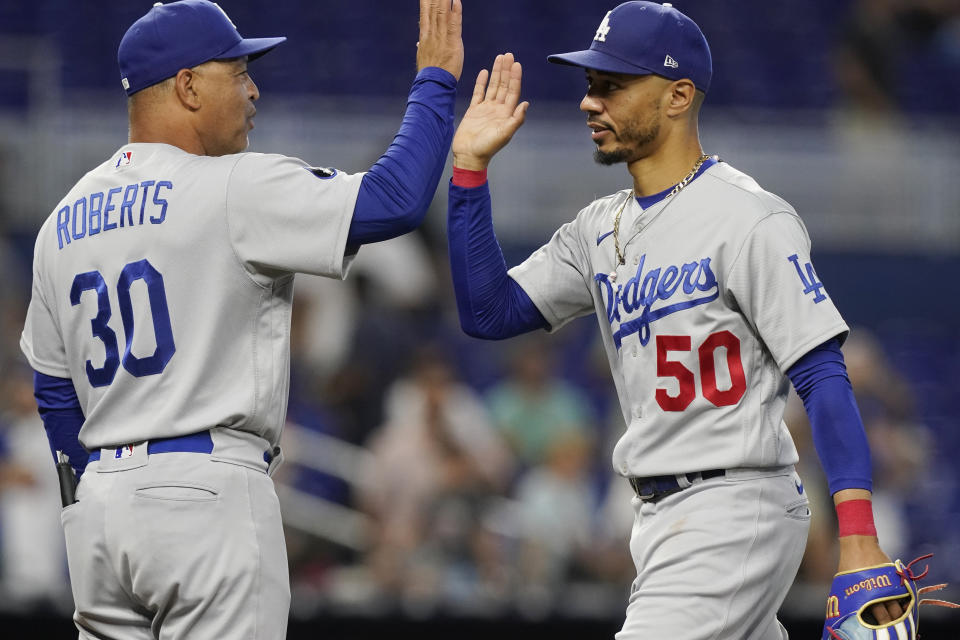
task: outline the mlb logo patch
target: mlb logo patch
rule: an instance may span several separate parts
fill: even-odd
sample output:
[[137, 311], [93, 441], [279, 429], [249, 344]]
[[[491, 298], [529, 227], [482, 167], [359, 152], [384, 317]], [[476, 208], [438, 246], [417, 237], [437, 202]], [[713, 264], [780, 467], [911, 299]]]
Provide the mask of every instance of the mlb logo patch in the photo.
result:
[[115, 459], [119, 459], [128, 458], [132, 456], [134, 451], [134, 445], [125, 445], [127, 446], [120, 447], [115, 450]]
[[129, 165], [132, 159], [132, 151], [127, 151], [121, 153], [114, 168], [120, 168], [118, 167]]

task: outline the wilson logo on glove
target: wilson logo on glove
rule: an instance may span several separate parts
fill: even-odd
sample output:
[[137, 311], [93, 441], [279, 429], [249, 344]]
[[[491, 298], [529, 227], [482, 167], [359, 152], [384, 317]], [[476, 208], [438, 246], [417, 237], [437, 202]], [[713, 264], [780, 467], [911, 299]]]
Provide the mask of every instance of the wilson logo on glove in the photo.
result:
[[[899, 560], [891, 563], [854, 571], [840, 573], [835, 576], [827, 602], [826, 619], [821, 640], [916, 640], [920, 605], [928, 604], [953, 608], [960, 608], [957, 604], [937, 599], [917, 599], [924, 594], [946, 588], [946, 583], [919, 588], [918, 582], [928, 574], [929, 566], [918, 575], [913, 572], [912, 565], [933, 555], [929, 554], [920, 557], [905, 565]], [[875, 624], [864, 616], [872, 606], [892, 600], [900, 601], [905, 612], [898, 619], [882, 624]]]

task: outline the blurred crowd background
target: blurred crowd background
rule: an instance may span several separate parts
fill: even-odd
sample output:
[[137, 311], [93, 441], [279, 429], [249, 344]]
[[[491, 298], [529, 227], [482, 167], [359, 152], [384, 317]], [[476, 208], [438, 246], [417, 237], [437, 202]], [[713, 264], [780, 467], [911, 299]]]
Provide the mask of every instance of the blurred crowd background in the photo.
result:
[[[554, 335], [536, 334], [496, 344], [468, 338], [459, 329], [445, 254], [445, 177], [423, 229], [404, 238], [363, 248], [346, 283], [298, 276], [292, 339], [293, 366], [285, 446], [288, 461], [277, 478], [288, 537], [295, 620], [330, 615], [487, 616], [620, 618], [634, 573], [627, 546], [632, 518], [629, 486], [611, 472], [610, 451], [624, 428], [594, 318], [581, 319]], [[960, 422], [957, 412], [960, 367], [960, 3], [956, 0], [810, 0], [803, 2], [676, 0], [675, 5], [698, 22], [712, 45], [715, 73], [700, 127], [704, 146], [792, 203], [809, 226], [817, 272], [854, 331], [843, 349], [872, 447], [875, 481], [874, 501], [882, 545], [893, 558], [933, 553], [932, 578], [960, 583]], [[0, 0], [0, 487], [0, 611], [70, 611], [55, 472], [32, 397], [31, 375], [17, 344], [29, 295], [33, 236], [52, 208], [75, 180], [126, 142], [126, 111], [114, 54], [121, 35], [152, 3], [145, 1]], [[415, 1], [222, 0], [221, 4], [245, 36], [287, 35], [290, 41], [250, 67], [262, 95], [251, 150], [294, 154], [316, 165], [363, 172], [386, 147], [397, 127], [414, 69], [417, 17]], [[595, 197], [628, 185], [625, 169], [594, 166], [588, 132], [577, 106], [585, 85], [580, 71], [546, 64], [546, 54], [587, 47], [609, 4], [566, 0], [464, 0], [466, 57], [459, 115], [476, 73], [500, 51], [513, 51], [525, 65], [524, 94], [532, 103], [527, 124], [491, 168], [495, 223], [509, 265], [516, 264]], [[786, 418], [801, 451], [800, 469], [814, 502], [814, 520], [800, 577], [784, 608], [793, 617], [819, 618], [836, 563], [835, 520], [802, 407], [794, 397]], [[205, 238], [183, 238], [202, 252]]]

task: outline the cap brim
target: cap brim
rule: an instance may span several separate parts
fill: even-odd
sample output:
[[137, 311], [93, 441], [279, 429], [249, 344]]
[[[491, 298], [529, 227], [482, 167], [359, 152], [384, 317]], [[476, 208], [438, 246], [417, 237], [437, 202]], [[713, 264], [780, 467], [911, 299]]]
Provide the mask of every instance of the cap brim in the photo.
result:
[[546, 59], [552, 63], [574, 66], [606, 72], [639, 75], [645, 75], [656, 74], [652, 70], [629, 63], [608, 54], [591, 49], [551, 55]]
[[247, 56], [251, 60], [255, 59], [267, 53], [278, 45], [286, 41], [287, 37], [272, 37], [270, 38], [245, 38], [235, 45], [222, 53], [215, 56], [219, 59], [225, 59], [236, 58]]

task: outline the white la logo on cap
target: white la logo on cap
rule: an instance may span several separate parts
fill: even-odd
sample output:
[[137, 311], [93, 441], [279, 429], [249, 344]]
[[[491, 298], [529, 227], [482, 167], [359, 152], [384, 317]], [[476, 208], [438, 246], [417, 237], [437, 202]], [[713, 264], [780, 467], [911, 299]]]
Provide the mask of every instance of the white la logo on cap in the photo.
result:
[[605, 42], [606, 36], [610, 30], [609, 18], [612, 11], [608, 11], [606, 15], [603, 20], [599, 26], [594, 39], [596, 41]]

